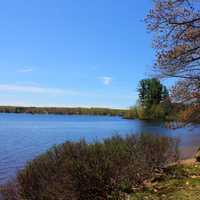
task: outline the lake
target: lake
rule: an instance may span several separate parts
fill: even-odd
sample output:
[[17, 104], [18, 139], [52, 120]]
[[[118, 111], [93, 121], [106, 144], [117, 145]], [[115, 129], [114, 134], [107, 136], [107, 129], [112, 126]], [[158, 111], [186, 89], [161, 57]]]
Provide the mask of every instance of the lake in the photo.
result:
[[119, 117], [99, 116], [91, 116], [45, 115], [17, 114], [0, 114], [0, 183], [4, 183], [10, 178], [14, 177], [17, 170], [21, 169], [25, 164], [25, 163], [41, 153], [44, 152], [53, 145], [62, 143], [67, 140], [74, 141], [84, 138], [89, 142], [106, 138], [118, 133], [118, 134], [125, 135], [131, 133], [139, 133], [143, 132], [154, 133], [162, 133], [162, 134], [180, 138], [181, 142], [182, 155], [185, 157], [191, 156], [200, 145], [200, 126], [197, 125], [192, 127], [177, 129], [176, 130], [166, 129], [162, 123], [152, 122], [146, 122], [138, 120], [127, 120]]

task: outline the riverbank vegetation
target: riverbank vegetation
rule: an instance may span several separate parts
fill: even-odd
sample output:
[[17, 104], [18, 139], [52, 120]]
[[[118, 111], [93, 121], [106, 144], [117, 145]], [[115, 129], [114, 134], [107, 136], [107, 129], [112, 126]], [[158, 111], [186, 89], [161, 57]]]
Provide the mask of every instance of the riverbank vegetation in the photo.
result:
[[140, 134], [138, 135], [130, 135], [126, 137], [115, 136], [110, 139], [106, 139], [101, 142], [87, 143], [83, 140], [78, 142], [67, 142], [61, 145], [54, 147], [44, 154], [29, 162], [25, 168], [17, 174], [16, 181], [8, 184], [1, 188], [1, 193], [5, 198], [5, 200], [45, 200], [43, 199], [53, 200], [57, 199], [62, 200], [76, 200], [121, 199], [125, 199], [128, 194], [133, 193], [135, 188], [141, 188], [145, 181], [152, 179], [161, 170], [168, 164], [177, 160], [178, 158], [177, 140], [165, 136], [150, 134]]
[[159, 80], [155, 78], [151, 78], [153, 79], [144, 79], [139, 82], [138, 93], [139, 98], [138, 99], [138, 105], [132, 108], [127, 114], [126, 118], [138, 118], [144, 120], [165, 120], [169, 115], [172, 109], [171, 105], [172, 105], [169, 97], [169, 93], [166, 87], [162, 84], [161, 84]]
[[173, 102], [173, 99], [170, 97], [168, 89], [157, 79], [156, 78], [153, 78], [149, 79], [144, 79], [140, 81], [138, 88], [138, 100], [137, 105], [136, 105], [132, 107], [125, 113], [124, 118], [131, 119], [152, 120], [161, 121], [172, 121], [177, 120], [179, 119], [182, 112], [186, 110], [187, 106], [181, 103]]

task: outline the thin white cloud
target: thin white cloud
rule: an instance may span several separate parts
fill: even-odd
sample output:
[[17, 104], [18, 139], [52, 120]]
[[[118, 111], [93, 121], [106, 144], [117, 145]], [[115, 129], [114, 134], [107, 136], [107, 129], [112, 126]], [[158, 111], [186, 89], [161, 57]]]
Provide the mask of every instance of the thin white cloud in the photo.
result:
[[28, 67], [24, 67], [26, 68], [19, 69], [19, 72], [24, 73], [28, 73], [33, 72], [33, 68]]
[[67, 95], [76, 96], [81, 94], [77, 92], [76, 91], [60, 89], [61, 88], [52, 88], [44, 87], [29, 85], [24, 85], [6, 84], [0, 84], [0, 92], [18, 92], [27, 93], [44, 94], [62, 95]]
[[[0, 92], [6, 92], [7, 92], [12, 94], [13, 92], [20, 93], [27, 93], [40, 94], [59, 95], [76, 96], [89, 97], [93, 97], [104, 98], [105, 96], [104, 94], [100, 93], [96, 93], [83, 91], [83, 92], [75, 90], [66, 89], [56, 88], [44, 87], [36, 85], [29, 85], [11, 84], [0, 84]], [[129, 94], [119, 95], [113, 94], [112, 93], [111, 98], [116, 99], [132, 99], [135, 95], [136, 97], [136, 93], [132, 93], [134, 94]], [[5, 93], [1, 93], [3, 94]]]
[[[119, 108], [124, 106], [124, 102], [127, 102], [127, 105], [131, 105], [137, 98], [137, 92], [132, 92], [128, 91], [123, 93], [110, 93], [107, 95], [101, 92], [95, 91], [96, 92], [88, 91], [82, 91], [70, 89], [55, 88], [49, 87], [43, 87], [38, 85], [18, 84], [0, 84], [0, 105], [6, 105], [41, 106], [71, 106], [78, 107], [76, 106], [99, 107], [117, 107]], [[30, 94], [30, 96], [24, 95], [21, 94]], [[58, 101], [53, 98], [55, 97], [59, 100]], [[90, 103], [86, 103], [88, 100]], [[113, 102], [117, 102], [114, 105]], [[62, 97], [58, 99], [57, 97]]]
[[103, 77], [99, 77], [99, 78], [104, 85], [111, 85], [113, 80], [113, 78], [108, 76], [101, 76]]

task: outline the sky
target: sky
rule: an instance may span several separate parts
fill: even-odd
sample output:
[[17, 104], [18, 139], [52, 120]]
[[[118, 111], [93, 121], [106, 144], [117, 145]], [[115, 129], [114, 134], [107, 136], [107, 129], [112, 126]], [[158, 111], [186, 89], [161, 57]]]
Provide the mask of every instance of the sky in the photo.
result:
[[138, 83], [141, 79], [146, 78], [150, 75], [154, 60], [154, 52], [152, 48], [152, 36], [146, 29], [144, 18], [148, 12], [152, 5], [150, 0], [142, 0], [138, 1], [132, 0], [44, 0], [7, 0], [0, 2], [0, 6], [1, 10], [0, 15], [0, 67], [1, 71], [0, 76], [0, 105], [41, 106], [72, 106], [126, 108], [135, 104], [137, 100], [137, 91]]

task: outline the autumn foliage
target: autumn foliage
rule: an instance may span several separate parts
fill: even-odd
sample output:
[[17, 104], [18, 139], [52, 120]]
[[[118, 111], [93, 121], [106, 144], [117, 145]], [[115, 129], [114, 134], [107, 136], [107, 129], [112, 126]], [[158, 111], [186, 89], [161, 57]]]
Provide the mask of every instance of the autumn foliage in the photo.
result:
[[146, 18], [147, 26], [150, 31], [155, 34], [153, 44], [156, 51], [156, 59], [155, 68], [156, 72], [159, 77], [171, 77], [176, 78], [177, 82], [172, 90], [175, 103], [176, 101], [181, 102], [188, 108], [181, 114], [179, 119], [187, 123], [195, 121], [200, 121], [200, 47], [200, 9], [198, 0], [154, 0], [154, 8], [149, 13]]

